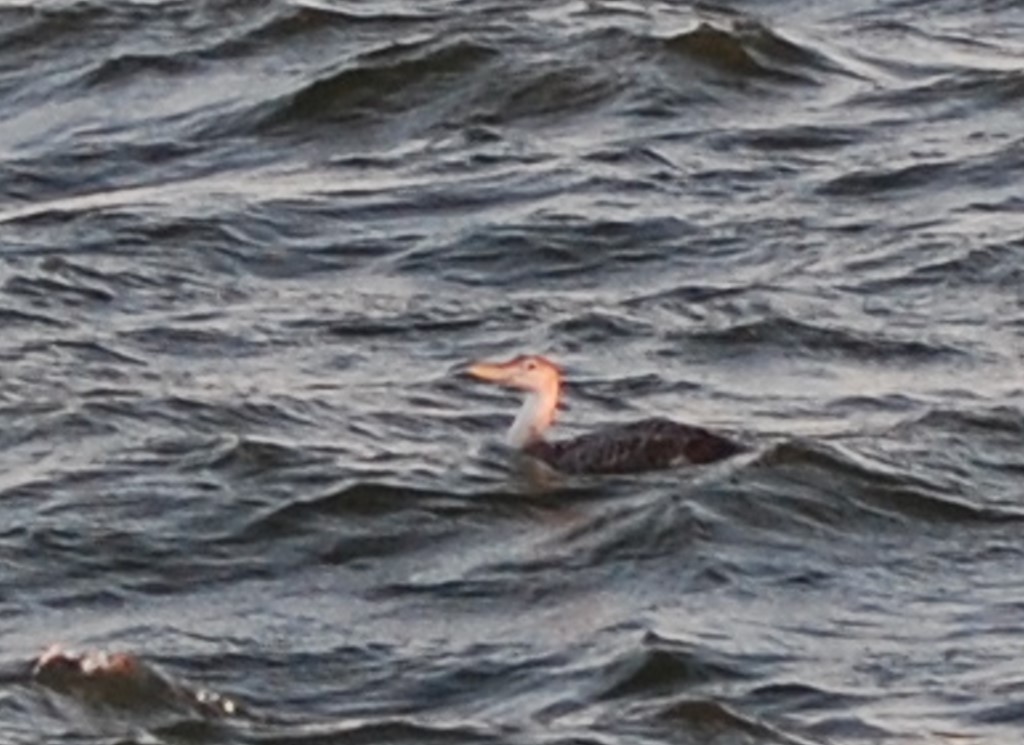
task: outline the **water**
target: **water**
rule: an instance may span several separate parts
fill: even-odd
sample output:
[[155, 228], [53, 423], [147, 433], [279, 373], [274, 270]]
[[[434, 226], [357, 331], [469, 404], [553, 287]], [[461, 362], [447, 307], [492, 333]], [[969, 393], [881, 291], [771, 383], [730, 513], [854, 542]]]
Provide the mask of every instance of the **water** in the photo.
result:
[[[1017, 3], [886, 0], [696, 4], [621, 2], [53, 2], [0, 4], [0, 409], [0, 655], [0, 739], [6, 742], [863, 743], [1016, 742], [1024, 719], [1024, 677], [1021, 673], [1022, 369], [1024, 12]], [[711, 467], [634, 476], [535, 483], [515, 469], [496, 445], [517, 402], [460, 375], [468, 360], [545, 352], [568, 368], [571, 390], [561, 432], [659, 414], [733, 433], [754, 446], [749, 455]], [[55, 640], [77, 647], [132, 651], [176, 681], [231, 697], [241, 709], [227, 717], [69, 702], [30, 680], [30, 662]]]

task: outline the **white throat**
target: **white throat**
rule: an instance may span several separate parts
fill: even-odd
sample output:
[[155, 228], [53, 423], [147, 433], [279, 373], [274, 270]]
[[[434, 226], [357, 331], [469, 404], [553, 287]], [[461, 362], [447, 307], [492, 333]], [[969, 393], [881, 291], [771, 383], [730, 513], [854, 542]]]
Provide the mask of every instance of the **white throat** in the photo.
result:
[[557, 405], [558, 389], [553, 392], [530, 391], [527, 395], [507, 435], [507, 444], [513, 448], [520, 449], [531, 443], [542, 439], [544, 433], [552, 423]]

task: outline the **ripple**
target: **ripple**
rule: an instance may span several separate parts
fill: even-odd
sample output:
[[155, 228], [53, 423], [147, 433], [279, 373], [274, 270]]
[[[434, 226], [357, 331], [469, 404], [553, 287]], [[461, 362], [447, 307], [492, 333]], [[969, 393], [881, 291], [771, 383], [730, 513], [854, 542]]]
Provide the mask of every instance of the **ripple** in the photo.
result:
[[111, 304], [115, 299], [115, 294], [106, 289], [81, 282], [74, 282], [48, 277], [19, 275], [9, 278], [4, 284], [3, 290], [9, 294], [38, 301], [45, 306], [65, 304], [72, 307], [91, 307]]
[[0, 321], [7, 328], [26, 326], [38, 326], [52, 329], [57, 328], [68, 328], [71, 324], [57, 318], [42, 313], [7, 307], [1, 307], [0, 312]]
[[220, 357], [229, 349], [233, 355], [242, 356], [248, 354], [256, 354], [262, 346], [261, 342], [239, 332], [210, 328], [205, 321], [202, 326], [170, 325], [160, 324], [131, 330], [122, 334], [124, 341], [143, 352], [150, 354], [169, 354], [200, 358], [205, 356]]

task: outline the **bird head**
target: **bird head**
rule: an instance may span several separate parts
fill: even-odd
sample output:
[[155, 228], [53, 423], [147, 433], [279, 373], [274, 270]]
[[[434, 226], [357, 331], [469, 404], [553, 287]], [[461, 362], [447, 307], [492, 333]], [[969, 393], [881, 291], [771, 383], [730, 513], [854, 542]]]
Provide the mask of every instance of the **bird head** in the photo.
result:
[[526, 394], [524, 402], [507, 435], [507, 442], [514, 447], [521, 448], [541, 438], [554, 421], [556, 411], [560, 406], [561, 370], [552, 362], [543, 357], [535, 355], [525, 355], [500, 363], [479, 362], [468, 367], [468, 374], [477, 379], [522, 391]]
[[493, 383], [506, 387], [533, 393], [552, 395], [556, 398], [561, 384], [562, 374], [560, 368], [548, 359], [538, 355], [523, 355], [505, 362], [495, 363], [481, 362], [473, 364], [468, 368], [468, 374], [479, 380]]

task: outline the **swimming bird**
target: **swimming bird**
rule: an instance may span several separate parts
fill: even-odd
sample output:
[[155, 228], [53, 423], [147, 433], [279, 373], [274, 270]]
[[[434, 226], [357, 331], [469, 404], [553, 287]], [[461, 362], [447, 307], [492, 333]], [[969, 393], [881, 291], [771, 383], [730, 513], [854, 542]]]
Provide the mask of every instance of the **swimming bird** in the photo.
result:
[[524, 355], [500, 363], [478, 362], [470, 365], [467, 371], [473, 378], [526, 392], [525, 399], [507, 435], [507, 442], [510, 446], [542, 461], [558, 471], [571, 474], [598, 473], [628, 473], [667, 468], [678, 465], [711, 463], [740, 452], [742, 447], [731, 440], [699, 427], [680, 423], [664, 418], [653, 418], [606, 428], [569, 440], [551, 441], [544, 439], [544, 433], [553, 425], [563, 383], [563, 374], [556, 364], [539, 355]]

